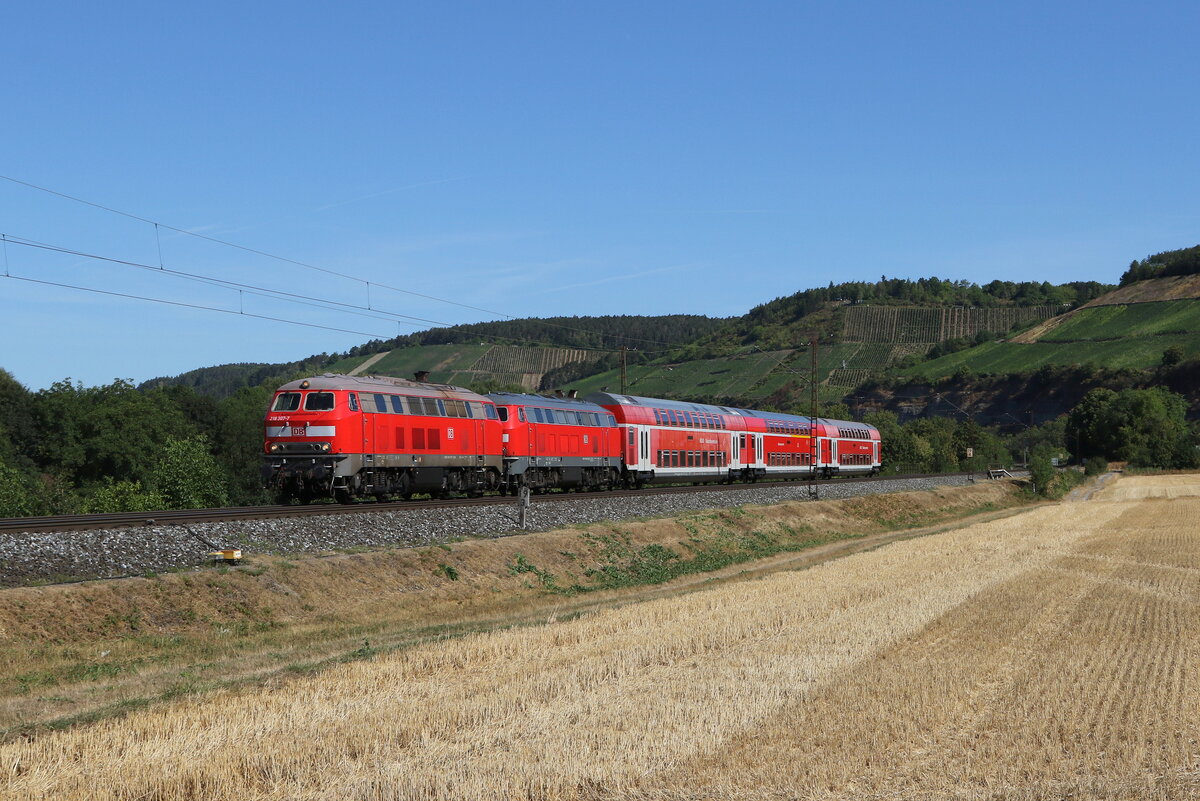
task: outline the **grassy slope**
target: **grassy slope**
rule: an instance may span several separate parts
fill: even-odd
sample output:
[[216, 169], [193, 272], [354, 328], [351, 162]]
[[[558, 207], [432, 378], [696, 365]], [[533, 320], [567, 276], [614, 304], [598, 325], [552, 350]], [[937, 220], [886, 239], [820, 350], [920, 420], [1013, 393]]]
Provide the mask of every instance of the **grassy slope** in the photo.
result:
[[[807, 386], [810, 363], [807, 348], [763, 352], [753, 351], [725, 357], [679, 362], [660, 360], [648, 365], [631, 366], [628, 371], [628, 394], [685, 399], [700, 397], [752, 400], [764, 398], [787, 383]], [[872, 346], [849, 343], [827, 347], [819, 350], [818, 382], [826, 380], [834, 369], [839, 368], [844, 358], [849, 366], [856, 366], [856, 355]], [[620, 370], [612, 370], [570, 383], [570, 388], [578, 389], [582, 394], [599, 390], [606, 385], [610, 391], [620, 391]], [[821, 400], [837, 400], [844, 394], [845, 388], [821, 386]]]
[[1066, 341], [1109, 339], [1200, 332], [1200, 300], [1176, 300], [1171, 301], [1125, 305], [1109, 305], [1083, 309], [1061, 325], [1048, 332], [1040, 341]]
[[1046, 365], [1065, 366], [1090, 363], [1111, 368], [1148, 368], [1160, 365], [1163, 351], [1173, 345], [1180, 345], [1188, 355], [1200, 352], [1200, 300], [1177, 300], [1120, 306], [1099, 306], [1079, 310], [1069, 320], [1047, 332], [1039, 341], [1032, 343], [992, 342], [944, 356], [898, 372], [904, 376], [930, 378], [951, 374], [963, 366], [982, 374], [1026, 372]]

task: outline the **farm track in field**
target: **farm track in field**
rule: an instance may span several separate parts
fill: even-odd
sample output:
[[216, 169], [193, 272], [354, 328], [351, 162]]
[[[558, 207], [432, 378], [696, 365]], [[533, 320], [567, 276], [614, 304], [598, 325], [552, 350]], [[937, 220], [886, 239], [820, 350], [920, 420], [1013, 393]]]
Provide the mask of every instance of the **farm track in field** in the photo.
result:
[[[198, 523], [380, 512], [514, 504], [515, 500], [510, 496], [489, 495], [477, 498], [436, 499], [342, 504], [278, 505], [271, 506], [92, 514], [13, 518], [0, 519], [0, 531], [39, 532], [83, 530], [152, 525], [178, 525]], [[534, 496], [537, 502], [563, 502], [591, 498], [614, 498], [727, 491], [740, 489], [751, 490], [763, 486], [786, 487], [802, 487], [812, 485], [812, 480], [797, 481], [649, 487], [638, 490], [617, 490], [606, 492], [548, 492]], [[837, 479], [837, 483], [856, 483], [928, 478], [968, 474], [920, 474]], [[826, 482], [817, 482], [819, 486], [827, 486]]]
[[1037, 799], [1182, 801], [1200, 796], [1200, 550], [1200, 476], [1125, 477], [1087, 501], [1051, 505], [864, 552], [799, 572], [785, 571], [665, 598], [599, 609], [578, 618], [483, 634], [407, 648], [273, 687], [190, 698], [113, 721], [0, 745], [0, 790], [8, 798], [194, 799], [199, 797], [278, 798], [777, 799]]

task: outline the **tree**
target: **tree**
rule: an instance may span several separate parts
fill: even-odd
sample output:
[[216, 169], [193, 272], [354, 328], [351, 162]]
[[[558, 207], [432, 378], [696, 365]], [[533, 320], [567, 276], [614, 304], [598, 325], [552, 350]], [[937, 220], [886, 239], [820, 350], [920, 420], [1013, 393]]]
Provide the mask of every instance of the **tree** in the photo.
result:
[[1147, 389], [1127, 389], [1118, 393], [1105, 389], [1091, 390], [1070, 413], [1069, 426], [1079, 434], [1081, 455], [1127, 461], [1136, 466], [1151, 466], [1171, 468], [1187, 468], [1197, 465], [1196, 436], [1186, 420], [1187, 402], [1182, 396], [1160, 387]]
[[1173, 366], [1178, 364], [1184, 359], [1184, 350], [1179, 344], [1175, 344], [1164, 350], [1161, 361], [1162, 366], [1167, 367]]
[[265, 387], [243, 388], [219, 403], [217, 432], [213, 442], [213, 452], [227, 477], [227, 483], [231, 501], [241, 504], [255, 504], [264, 502], [260, 472], [263, 456], [263, 420], [273, 390]]
[[1110, 410], [1117, 397], [1117, 393], [1107, 388], [1098, 388], [1089, 391], [1069, 413], [1067, 428], [1077, 436], [1079, 442], [1077, 455], [1080, 459], [1095, 456], [1114, 458], [1118, 448]]
[[109, 478], [116, 480], [145, 481], [157, 454], [168, 439], [193, 430], [192, 425], [167, 394], [160, 390], [138, 391], [129, 381], [119, 380], [105, 386], [88, 388], [67, 379], [34, 396], [33, 408], [37, 431], [36, 460], [45, 471], [63, 475], [77, 485], [95, 484]]

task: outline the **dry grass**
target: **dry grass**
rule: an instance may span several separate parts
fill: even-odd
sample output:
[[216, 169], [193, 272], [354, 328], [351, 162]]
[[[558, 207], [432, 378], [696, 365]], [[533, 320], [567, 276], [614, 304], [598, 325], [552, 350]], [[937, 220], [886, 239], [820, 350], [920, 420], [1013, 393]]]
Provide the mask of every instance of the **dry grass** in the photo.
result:
[[273, 688], [190, 699], [86, 727], [0, 746], [0, 786], [5, 798], [189, 799], [704, 798], [1194, 798], [1200, 795], [1200, 640], [1199, 499], [1069, 503], [886, 547], [813, 568], [600, 611], [579, 619], [480, 635], [408, 649]]
[[[803, 547], [803, 559], [823, 558], [879, 543], [889, 528], [956, 518], [981, 506], [1003, 507], [1014, 501], [1009, 486], [990, 484], [970, 488], [695, 514], [684, 517], [457, 543], [448, 546], [288, 560], [268, 560], [230, 571], [207, 570], [139, 579], [0, 591], [0, 731], [108, 714], [155, 699], [310, 670], [351, 655], [369, 641], [372, 650], [402, 647], [428, 638], [540, 621], [556, 608], [562, 617], [617, 601], [625, 602], [719, 576], [785, 566], [786, 556], [748, 568], [740, 564], [763, 554], [763, 542], [785, 551]], [[710, 551], [748, 546], [724, 572], [685, 576], [653, 590], [640, 587], [638, 576], [627, 576], [623, 588], [564, 595], [574, 583], [596, 587], [599, 580], [587, 571], [623, 562], [602, 552], [602, 537], [619, 544], [630, 555], [642, 549], [669, 548], [683, 557], [706, 543]], [[518, 557], [538, 572], [513, 573]]]
[[1095, 495], [1095, 499], [1112, 501], [1135, 500], [1154, 498], [1182, 498], [1200, 495], [1200, 484], [1194, 475], [1179, 474], [1173, 475], [1138, 476], [1123, 476], [1117, 481], [1111, 483]]

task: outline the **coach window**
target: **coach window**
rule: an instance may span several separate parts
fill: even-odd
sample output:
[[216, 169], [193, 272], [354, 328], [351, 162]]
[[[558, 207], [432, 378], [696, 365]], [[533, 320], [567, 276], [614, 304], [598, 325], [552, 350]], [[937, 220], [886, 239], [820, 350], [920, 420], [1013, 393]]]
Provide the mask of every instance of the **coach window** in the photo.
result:
[[328, 411], [334, 409], [334, 396], [332, 392], [309, 392], [305, 400], [305, 410], [310, 411]]
[[282, 393], [277, 396], [271, 411], [295, 411], [299, 409], [301, 395], [298, 392], [294, 393]]

